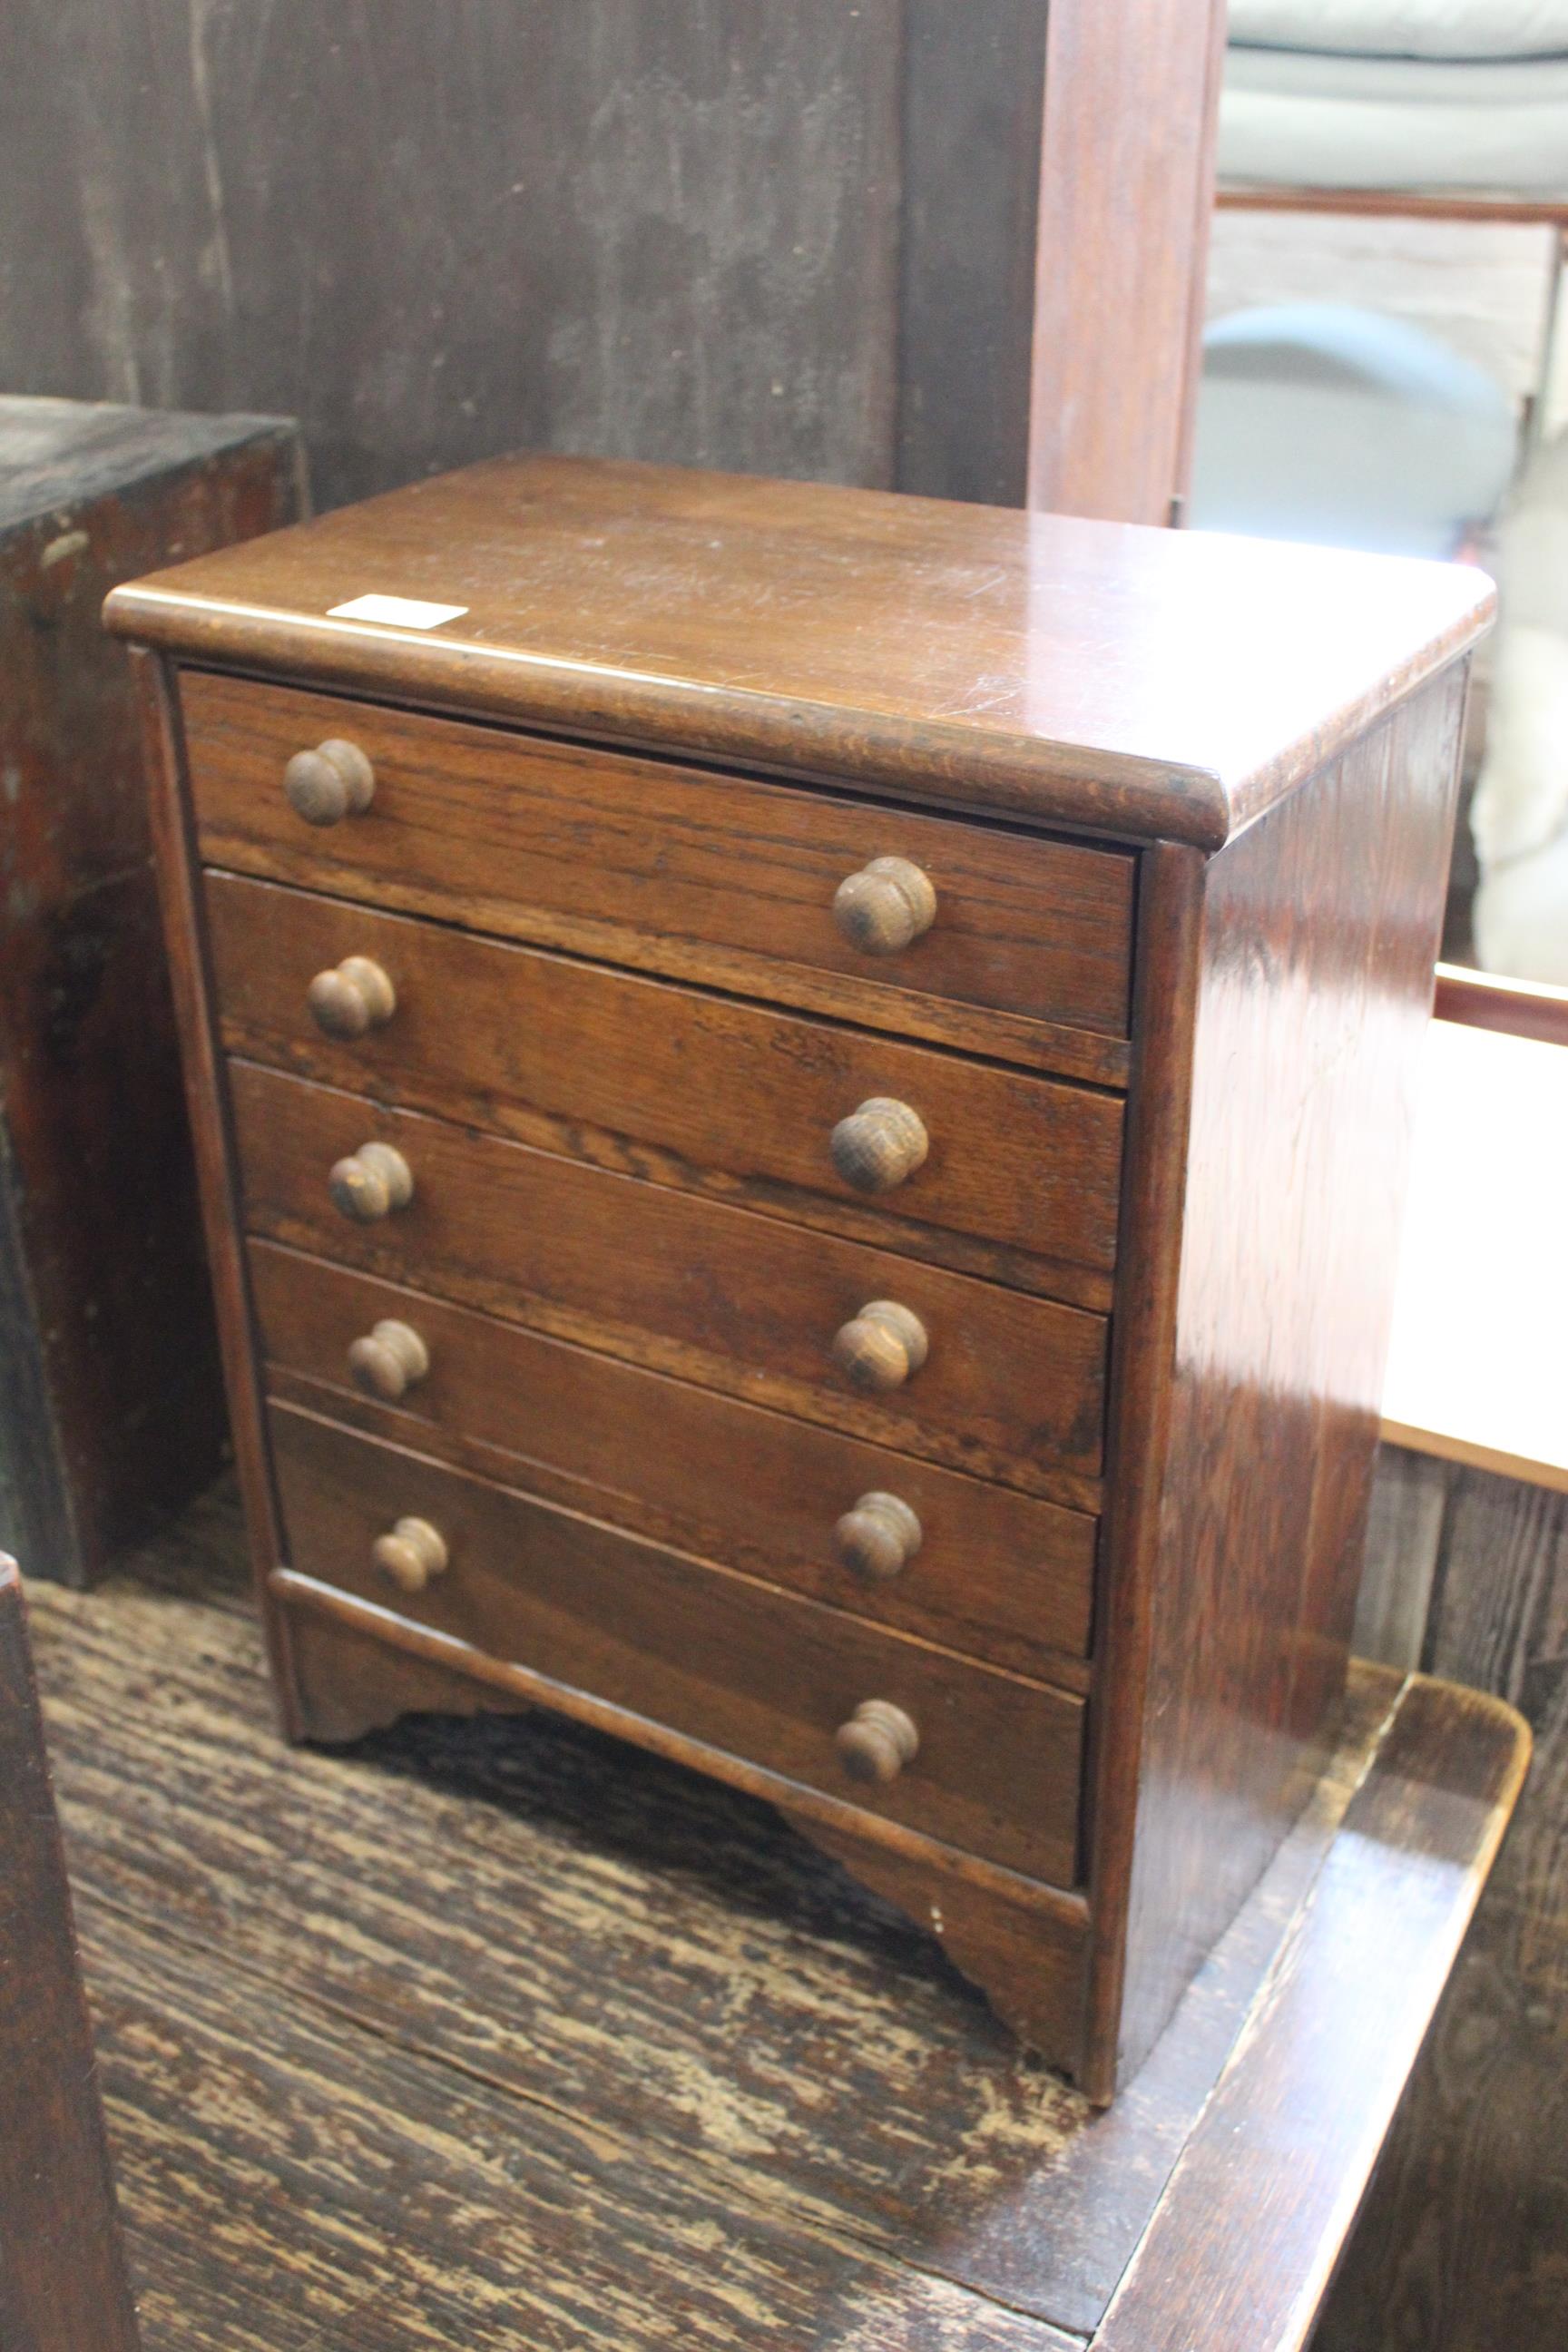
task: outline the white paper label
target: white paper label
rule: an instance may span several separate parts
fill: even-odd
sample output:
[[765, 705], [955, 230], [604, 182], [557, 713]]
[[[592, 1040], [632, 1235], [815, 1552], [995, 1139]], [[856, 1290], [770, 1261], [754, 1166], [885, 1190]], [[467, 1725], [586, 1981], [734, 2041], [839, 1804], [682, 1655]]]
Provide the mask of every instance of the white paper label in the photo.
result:
[[376, 593], [366, 593], [328, 610], [327, 617], [379, 623], [416, 630], [430, 629], [466, 614], [467, 607]]

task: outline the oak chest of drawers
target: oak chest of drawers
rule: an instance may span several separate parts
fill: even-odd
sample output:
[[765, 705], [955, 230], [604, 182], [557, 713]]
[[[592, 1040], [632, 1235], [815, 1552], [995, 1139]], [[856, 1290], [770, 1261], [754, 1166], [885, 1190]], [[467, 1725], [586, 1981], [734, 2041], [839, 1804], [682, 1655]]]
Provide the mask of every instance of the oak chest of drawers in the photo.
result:
[[1412, 1053], [1428, 1012], [1469, 648], [1490, 598], [1476, 572], [632, 466], [497, 460], [116, 592], [110, 623], [137, 642], [158, 769], [162, 873], [247, 1515], [286, 1728], [342, 1738], [413, 1706], [545, 1705], [752, 1789], [934, 1931], [1010, 2023], [1103, 2098], [1138, 2061], [1298, 1811], [1335, 1715], [1353, 1612], [1404, 1175]]

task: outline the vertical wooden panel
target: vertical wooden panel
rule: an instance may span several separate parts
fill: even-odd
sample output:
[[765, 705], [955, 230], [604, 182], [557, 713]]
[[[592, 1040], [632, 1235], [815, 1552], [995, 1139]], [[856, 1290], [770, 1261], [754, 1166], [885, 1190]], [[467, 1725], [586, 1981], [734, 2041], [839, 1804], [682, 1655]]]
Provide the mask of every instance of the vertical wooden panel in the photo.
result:
[[1372, 1494], [1364, 1565], [1352, 1641], [1354, 1654], [1408, 1671], [1421, 1666], [1448, 1489], [1448, 1466], [1440, 1461], [1384, 1444], [1379, 1450]]
[[0, 1555], [0, 2342], [7, 2352], [136, 2352], [137, 2329], [126, 2278], [64, 1866], [26, 1641], [20, 1582], [14, 1562]]
[[1214, 142], [1226, 10], [1223, 0], [1051, 0], [1047, 27], [1027, 499], [1035, 509], [1163, 525], [1187, 479], [1214, 170]]
[[[1128, 2072], [1163, 2024], [1174, 2000], [1264, 1867], [1302, 1801], [1342, 1685], [1362, 1567], [1420, 1044], [1426, 1031], [1466, 681], [1459, 664], [1210, 861], [1205, 875], [1169, 1430], [1160, 1471], [1160, 1559], [1182, 1564], [1153, 1581], [1130, 1899], [1121, 2067]], [[1111, 1607], [1136, 1607], [1137, 1559], [1112, 1559]], [[1168, 1108], [1166, 1149], [1182, 1160], [1184, 1104]], [[1125, 1815], [1107, 1810], [1095, 1836], [1126, 1837]]]
[[341, 0], [327, 9], [299, 0], [35, 0], [3, 12], [0, 85], [29, 95], [0, 144], [0, 221], [7, 299], [0, 307], [0, 385], [195, 408], [259, 407], [302, 416], [319, 501], [328, 506], [524, 444], [885, 485], [893, 472], [902, 14], [900, 0], [805, 0], [765, 9], [748, 0]]
[[1035, 246], [1047, 10], [1038, 0], [906, 0], [899, 337], [900, 405], [897, 488], [913, 492], [1017, 506], [1025, 502]]

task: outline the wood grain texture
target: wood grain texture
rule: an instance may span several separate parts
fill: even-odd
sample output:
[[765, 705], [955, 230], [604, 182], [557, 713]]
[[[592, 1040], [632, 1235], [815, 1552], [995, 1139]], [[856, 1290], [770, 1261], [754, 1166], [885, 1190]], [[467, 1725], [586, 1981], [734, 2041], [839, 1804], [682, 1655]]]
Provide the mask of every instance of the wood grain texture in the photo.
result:
[[103, 1906], [83, 1906], [105, 2025], [106, 2077], [122, 2166], [138, 2185], [132, 2244], [143, 2277], [148, 2352], [314, 2352], [322, 2343], [408, 2352], [459, 2344], [485, 2352], [515, 2347], [773, 2346], [788, 2352], [896, 2341], [910, 2352], [1069, 2352], [1075, 2339], [868, 2248], [856, 2248], [742, 2195], [647, 2161], [645, 2150], [595, 2118], [542, 2111], [421, 2054], [394, 2046], [369, 2059], [366, 2036], [323, 2009], [280, 2007], [258, 1974], [217, 1975], [201, 1955]]
[[[1190, 1106], [1164, 1142], [1188, 1171], [1175, 1313], [1173, 1390], [1160, 1484], [1161, 1548], [1184, 1564], [1154, 1591], [1128, 1924], [1122, 2065], [1148, 2048], [1184, 1977], [1253, 1878], [1300, 1802], [1340, 1696], [1360, 1580], [1419, 1053], [1427, 1021], [1465, 686], [1458, 673], [1377, 730], [1315, 783], [1311, 802], [1283, 807], [1205, 869]], [[1095, 1836], [1126, 1834], [1101, 1812]]]
[[[452, 1299], [753, 1402], [1083, 1507], [1094, 1508], [1102, 1441], [1105, 1325], [1101, 1318], [896, 1256], [597, 1170], [237, 1063], [231, 1069], [247, 1223], [252, 1232], [401, 1284], [416, 1283]], [[833, 1337], [868, 1301], [897, 1297], [921, 1317], [932, 1339], [929, 1362], [898, 1394], [873, 1402], [856, 1394], [833, 1363]], [[415, 1198], [406, 1208], [372, 1225], [352, 1223], [334, 1209], [325, 1181], [332, 1163], [374, 1137], [401, 1149], [416, 1176]]]
[[[331, 2329], [393, 2352], [475, 2330], [468, 2242], [403, 2184], [430, 2178], [399, 2135], [428, 2111], [414, 2084], [434, 2078], [440, 2110], [503, 2098], [508, 2165], [529, 2168], [560, 2126], [631, 2155], [575, 2182], [572, 2203], [595, 2246], [599, 2186], [746, 2224], [742, 2240], [781, 2231], [799, 2271], [844, 2255], [879, 2263], [889, 2299], [858, 2340], [879, 2345], [924, 2293], [971, 2294], [1081, 2338], [1090, 2336], [1321, 1865], [1400, 1692], [1397, 1675], [1353, 1673], [1342, 1746], [1262, 1885], [1207, 1964], [1139, 2081], [1106, 2116], [1031, 2065], [918, 1932], [747, 1800], [552, 1719], [411, 1722], [345, 1757], [279, 1748], [241, 1587], [243, 1542], [232, 1500], [221, 1496], [91, 1601], [52, 1589], [40, 1596], [37, 1635], [61, 1795], [105, 2021], [110, 2106], [152, 2341], [268, 2352]], [[513, 2273], [552, 2278], [556, 2240], [496, 2174], [481, 2207]], [[312, 2065], [322, 2104], [300, 2107], [287, 2054], [295, 2027], [351, 2052]], [[176, 1979], [146, 1979], [134, 2034], [120, 2031], [125, 1955], [165, 1955]], [[178, 2060], [195, 2016], [230, 2019], [223, 2044]], [[740, 2344], [764, 2322], [742, 2305], [712, 2340]], [[440, 2140], [443, 2178], [467, 2180], [461, 2148]], [[300, 2270], [286, 2254], [320, 2225], [328, 2234]], [[382, 2164], [333, 2159], [343, 2147], [383, 2146]], [[656, 2325], [635, 2302], [616, 2302], [617, 2325]]]
[[[273, 1392], [453, 1464], [758, 1575], [856, 1614], [1047, 1681], [1086, 1682], [1096, 1533], [1092, 1518], [676, 1381], [258, 1242], [250, 1250], [252, 1288]], [[891, 1491], [916, 1511], [922, 1531], [919, 1552], [898, 1577], [872, 1581], [848, 1571], [833, 1555], [833, 1528], [865, 1493]], [[429, 1348], [430, 1370], [393, 1409], [348, 1386], [347, 1349], [382, 1318], [406, 1318]]]
[[144, 810], [147, 786], [126, 662], [99, 625], [105, 591], [139, 570], [295, 520], [302, 507], [294, 429], [276, 418], [147, 416], [124, 408], [0, 398], [0, 772], [5, 788], [0, 872], [5, 947], [0, 969], [0, 1226], [5, 1229], [0, 1341], [0, 1541], [52, 1575], [81, 1582], [213, 1475], [222, 1444], [216, 1361]]
[[71, 1906], [28, 1647], [20, 1579], [14, 1562], [0, 1555], [0, 2340], [14, 2352], [137, 2352], [137, 2326], [126, 2272], [95, 2072], [91, 2031], [82, 1994]]
[[[1125, 1078], [1133, 866], [1126, 856], [818, 793], [810, 797], [673, 762], [658, 762], [192, 671], [181, 680], [191, 778], [204, 856], [212, 864], [774, 1001], [1107, 1083]], [[883, 855], [904, 856], [935, 882], [939, 919], [900, 957], [869, 957], [848, 945], [833, 918], [834, 898], [846, 877]], [[279, 778], [292, 753], [337, 730], [370, 756], [377, 782], [370, 816], [330, 832], [303, 827], [282, 801]]]
[[[287, 1407], [274, 1406], [269, 1421], [283, 1515], [284, 1559], [298, 1570], [618, 1711], [635, 1739], [638, 1718], [665, 1726], [710, 1751], [706, 1765], [721, 1775], [745, 1758], [784, 1782], [798, 1781], [1010, 1868], [1070, 1887], [1076, 1875], [1082, 1701], [908, 1642], [516, 1493], [471, 1479]], [[899, 1704], [919, 1727], [919, 1760], [895, 1780], [872, 1786], [849, 1780], [834, 1748], [834, 1732], [872, 1696]], [[372, 1544], [393, 1519], [409, 1514], [432, 1523], [447, 1545], [450, 1566], [419, 1592], [398, 1592], [372, 1563]]]
[[[1218, 848], [1475, 640], [1493, 609], [1490, 583], [1466, 568], [1121, 526], [804, 484], [542, 457], [497, 460], [425, 484], [116, 593], [107, 611], [110, 627], [188, 658], [532, 724], [588, 740], [677, 746], [691, 755], [1120, 835]], [[430, 633], [328, 616], [367, 589], [457, 604], [461, 617]]]
[[1038, 206], [1027, 499], [1035, 509], [1160, 526], [1175, 520], [1188, 484], [1215, 174], [1214, 149], [1226, 35], [1225, 0], [1163, 0], [1132, 8], [1061, 0], [1047, 13], [1045, 103]]
[[[1423, 1656], [1434, 1668], [1508, 1700], [1526, 1716], [1536, 1736], [1533, 1762], [1512, 1824], [1391, 2135], [1391, 2141], [1324, 2318], [1321, 2341], [1332, 2352], [1374, 2352], [1418, 2338], [1434, 2352], [1486, 2352], [1501, 2341], [1521, 2352], [1548, 2352], [1562, 2337], [1563, 2244], [1568, 2242], [1568, 1883], [1563, 1866], [1568, 1827], [1568, 1496], [1384, 1447], [1382, 1475], [1440, 1480], [1442, 1514], [1425, 1568], [1431, 1598]], [[1374, 1523], [1368, 1583], [1387, 1585], [1395, 1562]]]
[[1448, 1476], [1443, 1464], [1384, 1444], [1379, 1446], [1372, 1491], [1363, 1577], [1352, 1637], [1353, 1654], [1410, 1672], [1422, 1664], [1447, 1495]]
[[[606, 1167], [897, 1247], [907, 1225], [921, 1227], [928, 1252], [940, 1257], [947, 1231], [1017, 1254], [1110, 1271], [1115, 1253], [1122, 1115], [1118, 1100], [852, 1031], [521, 949], [221, 875], [206, 882], [208, 924], [223, 1037], [232, 1054]], [[920, 1163], [871, 1205], [838, 1167], [835, 1130], [869, 1099], [889, 1097], [913, 1108], [926, 1135]], [[324, 1035], [305, 1007], [314, 975], [353, 955], [372, 959], [390, 982], [397, 1009], [376, 1028], [348, 1039]], [[1043, 1265], [1034, 1286], [1053, 1286]]]
[[[1530, 1754], [1530, 1733], [1519, 1715], [1495, 1698], [1417, 1679], [1405, 1696], [1307, 1905], [1286, 1940], [1261, 2000], [1174, 2172], [1156, 2216], [1094, 2339], [1100, 2352], [1298, 2352], [1312, 2339], [1327, 2288], [1512, 1811]], [[1328, 2085], [1354, 2073], [1358, 2098], [1342, 2103]], [[1379, 1886], [1375, 1911], [1366, 1902], [1372, 1881]]]
[[1434, 1016], [1437, 1020], [1568, 1045], [1568, 989], [1500, 976], [1442, 962], [1437, 966]]
[[1096, 2096], [1108, 2097], [1115, 2086], [1120, 2024], [1126, 1983], [1128, 1924], [1154, 1602], [1165, 1558], [1162, 1483], [1172, 1412], [1198, 982], [1203, 877], [1196, 852], [1161, 845], [1145, 855], [1141, 873], [1135, 1080], [1131, 1093], [1123, 1196], [1124, 1240], [1114, 1321], [1105, 1509], [1099, 1561], [1095, 1664], [1100, 1689], [1117, 1701], [1092, 1713], [1086, 1799], [1094, 1935], [1087, 1994], [1087, 2085]]

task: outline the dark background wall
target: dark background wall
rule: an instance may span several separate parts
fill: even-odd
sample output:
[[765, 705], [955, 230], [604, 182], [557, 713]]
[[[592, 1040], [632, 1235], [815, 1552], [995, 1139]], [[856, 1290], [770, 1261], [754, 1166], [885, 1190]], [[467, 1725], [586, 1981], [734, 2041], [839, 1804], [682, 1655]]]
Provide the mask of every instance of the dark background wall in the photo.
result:
[[498, 449], [531, 445], [1021, 500], [1045, 18], [1042, 0], [6, 0], [0, 37], [0, 390], [302, 417], [318, 505], [333, 505]]

